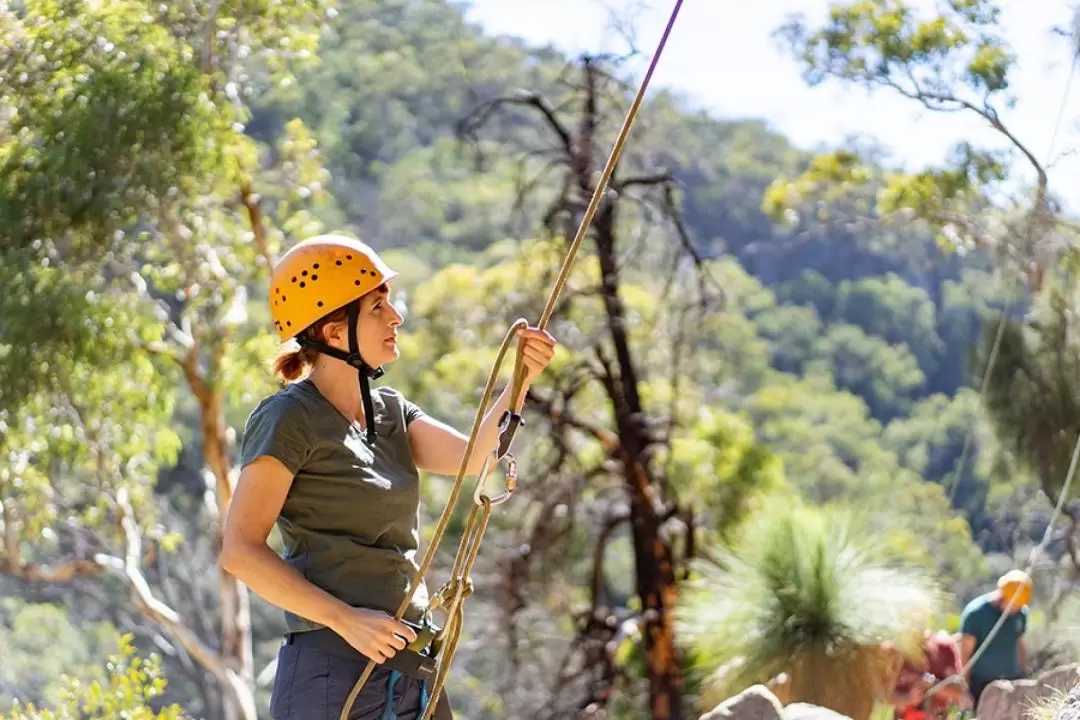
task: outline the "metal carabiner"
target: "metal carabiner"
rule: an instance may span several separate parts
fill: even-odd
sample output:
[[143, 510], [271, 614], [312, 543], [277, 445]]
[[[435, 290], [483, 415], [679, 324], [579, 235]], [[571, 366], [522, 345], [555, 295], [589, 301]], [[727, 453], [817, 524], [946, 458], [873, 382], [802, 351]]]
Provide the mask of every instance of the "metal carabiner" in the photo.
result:
[[484, 491], [487, 476], [491, 469], [491, 462], [494, 458], [491, 454], [486, 459], [481, 469], [473, 495], [473, 500], [476, 505], [483, 506], [485, 498], [491, 506], [499, 505], [510, 499], [516, 490], [517, 484], [517, 467], [516, 460], [512, 454], [508, 452], [502, 458], [506, 465], [504, 469], [505, 480], [504, 491], [494, 498], [488, 497]]

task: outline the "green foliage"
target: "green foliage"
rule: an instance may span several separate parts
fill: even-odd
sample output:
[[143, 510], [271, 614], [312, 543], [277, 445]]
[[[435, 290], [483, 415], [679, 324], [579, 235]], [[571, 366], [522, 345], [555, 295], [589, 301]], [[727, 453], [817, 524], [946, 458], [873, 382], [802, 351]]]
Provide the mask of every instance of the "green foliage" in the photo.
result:
[[764, 683], [784, 672], [790, 677], [790, 700], [817, 703], [855, 717], [865, 717], [872, 705], [874, 689], [887, 657], [880, 646], [888, 641], [909, 652], [917, 641], [917, 634], [939, 609], [939, 591], [927, 574], [895, 563], [883, 549], [873, 525], [849, 512], [816, 509], [784, 498], [763, 504], [717, 561], [721, 567], [701, 563], [697, 579], [685, 587], [678, 615], [681, 633], [699, 660], [701, 673], [709, 673], [722, 667], [724, 672], [712, 678], [712, 691], [719, 697], [736, 693], [749, 684]]
[[[798, 225], [803, 215], [823, 217], [832, 209], [899, 223], [916, 220], [933, 229], [941, 246], [950, 249], [991, 248], [1002, 251], [1013, 272], [1027, 277], [1037, 288], [1046, 257], [1033, 245], [1061, 222], [1047, 201], [1049, 189], [1044, 163], [1026, 142], [1010, 132], [1007, 112], [1012, 106], [1010, 75], [1017, 59], [1000, 35], [1000, 12], [994, 0], [955, 0], [939, 7], [937, 13], [923, 17], [905, 0], [861, 0], [831, 3], [827, 22], [815, 29], [796, 16], [778, 30], [812, 86], [829, 79], [893, 93], [935, 112], [961, 112], [977, 116], [998, 133], [1003, 149], [979, 148], [966, 141], [957, 142], [941, 166], [917, 171], [891, 170], [876, 166], [864, 153], [847, 149], [813, 158], [800, 177], [780, 176], [766, 194], [762, 209], [775, 219]], [[1034, 179], [1035, 199], [1022, 195], [1010, 199], [1009, 184], [1031, 185]], [[1009, 224], [1020, 216], [1025, 222], [1019, 229]]]
[[119, 637], [115, 653], [110, 655], [105, 666], [105, 680], [66, 675], [61, 679], [59, 692], [60, 700], [55, 707], [48, 709], [16, 703], [6, 720], [61, 720], [69, 718], [123, 718], [127, 720], [179, 720], [184, 716], [180, 707], [174, 703], [155, 710], [167, 683], [161, 672], [161, 664], [157, 654], [144, 658], [136, 655], [130, 634]]
[[667, 471], [680, 495], [694, 498], [708, 514], [715, 537], [723, 537], [745, 517], [755, 497], [782, 488], [783, 478], [781, 462], [766, 447], [755, 442], [753, 430], [746, 418], [731, 413], [702, 408], [673, 441], [669, 458], [666, 463]]
[[966, 86], [984, 99], [1008, 89], [1007, 74], [1014, 57], [996, 34], [1000, 11], [991, 0], [955, 0], [942, 7], [942, 14], [920, 19], [912, 7], [901, 0], [858, 0], [850, 3], [831, 4], [828, 22], [820, 30], [810, 31], [795, 20], [782, 30], [795, 45], [796, 54], [806, 66], [805, 75], [809, 83], [816, 84], [831, 76], [868, 85], [914, 86], [917, 91], [947, 95], [958, 85]]
[[[1013, 451], [1024, 468], [1037, 477], [1042, 490], [1056, 503], [1063, 487], [1080, 430], [1080, 392], [1075, 379], [1080, 368], [1080, 340], [1072, 307], [1074, 294], [1069, 288], [1053, 287], [1034, 308], [1028, 319], [1007, 321], [999, 351], [999, 362], [1004, 369], [992, 375], [986, 395], [986, 404], [989, 416], [1004, 446]], [[1070, 496], [1080, 492], [1080, 486], [1073, 484]], [[986, 345], [988, 349], [993, 338], [987, 336]]]
[[88, 665], [96, 665], [114, 649], [117, 631], [105, 622], [74, 622], [68, 609], [58, 604], [28, 602], [16, 597], [6, 597], [0, 604], [0, 646], [4, 653], [4, 661], [0, 669], [0, 713], [10, 711], [16, 697], [25, 703], [40, 698], [44, 701], [56, 700], [65, 676], [82, 671]]
[[216, 106], [207, 94], [209, 83], [193, 61], [192, 50], [148, 14], [166, 6], [134, 0], [89, 4], [75, 0], [29, 0], [15, 19], [0, 10], [8, 38], [0, 58], [0, 86], [7, 111], [3, 137], [14, 139], [0, 142], [0, 220], [9, 247], [71, 253], [71, 240], [80, 239], [102, 245], [139, 217], [145, 204], [178, 189], [190, 191], [205, 184], [212, 169], [225, 161], [215, 140], [232, 121], [230, 105]]
[[[266, 367], [276, 348], [265, 303], [266, 264], [298, 237], [345, 227], [374, 242], [403, 274], [393, 289], [408, 310], [400, 360], [385, 378], [433, 414], [467, 429], [503, 332], [516, 317], [536, 319], [565, 245], [560, 238], [534, 239], [545, 202], [561, 192], [558, 171], [542, 154], [520, 163], [511, 148], [547, 142], [547, 129], [519, 109], [505, 113], [476, 147], [457, 143], [458, 122], [479, 103], [523, 88], [542, 93], [557, 107], [576, 107], [562, 54], [484, 36], [443, 0], [304, 2], [32, 2], [0, 19], [13, 44], [0, 50], [0, 89], [15, 113], [0, 120], [0, 206], [7, 249], [0, 269], [0, 495], [14, 516], [19, 562], [48, 567], [87, 550], [121, 553], [118, 497], [132, 503], [148, 558], [158, 555], [162, 577], [147, 578], [189, 619], [216, 603], [198, 388], [219, 403], [226, 452], [255, 401], [276, 386]], [[846, 546], [862, 547], [861, 529], [872, 524], [878, 552], [938, 576], [959, 604], [987, 575], [982, 550], [1009, 554], [1030, 541], [1029, 510], [1037, 503], [1023, 447], [1001, 419], [991, 427], [968, 385], [979, 376], [970, 347], [1004, 299], [985, 252], [941, 255], [934, 234], [953, 244], [1000, 230], [1014, 209], [974, 217], [1010, 169], [1008, 158], [962, 144], [944, 167], [914, 173], [885, 167], [866, 146], [808, 158], [761, 122], [716, 119], [659, 90], [645, 103], [620, 173], [669, 167], [680, 185], [675, 199], [723, 299], [701, 314], [693, 268], [665, 277], [680, 240], [631, 198], [619, 220], [627, 241], [618, 271], [643, 398], [658, 438], [654, 462], [667, 472], [672, 496], [695, 510], [708, 546], [731, 539], [747, 574], [766, 564], [801, 581], [774, 612], [800, 612], [825, 602], [831, 619], [856, 600], [879, 558], [852, 553], [854, 585], [834, 583]], [[613, 466], [602, 444], [585, 432], [555, 438], [537, 413], [517, 444], [523, 487], [493, 518], [486, 545], [532, 552], [520, 651], [556, 673], [586, 587], [599, 520], [615, 508]], [[940, 18], [921, 18], [899, 2], [859, 2], [835, 9], [823, 30], [791, 36], [815, 82], [827, 76], [901, 91], [952, 92], [930, 104], [976, 112], [1008, 93], [1010, 53], [993, 38], [994, 12], [986, 2], [952, 1]], [[595, 365], [612, 351], [595, 259], [583, 251], [552, 325], [561, 349], [536, 390], [547, 398], [580, 384], [571, 406], [583, 422], [606, 429], [614, 423]], [[463, 705], [468, 713], [506, 715], [548, 702], [537, 682], [509, 682], [509, 639], [501, 633], [464, 651]], [[626, 535], [605, 551], [604, 591], [615, 606], [632, 609], [634, 557]], [[512, 611], [503, 585], [483, 582], [469, 608], [483, 619], [466, 627], [502, 627]], [[639, 708], [641, 644], [630, 635], [617, 650], [627, 674], [610, 708]], [[256, 672], [273, 656], [280, 612], [255, 600]], [[1027, 327], [1009, 347], [1039, 372], [1001, 382], [1050, 377], [1053, 356]], [[219, 701], [177, 672], [170, 686], [189, 712], [210, 716]], [[721, 577], [727, 603], [769, 596], [761, 575], [745, 586]], [[1008, 385], [1000, 403], [1021, 391], [1014, 412], [1031, 438], [1043, 437], [1020, 413], [1036, 408], [1033, 388]], [[620, 91], [605, 99], [604, 137], [609, 139], [629, 98]], [[425, 521], [441, 510], [445, 480], [424, 481]], [[967, 432], [977, 430], [964, 473], [952, 478]], [[861, 638], [892, 633], [862, 624], [836, 631]], [[861, 519], [846, 536], [831, 520], [853, 515]], [[79, 664], [101, 654], [99, 645], [84, 639]], [[685, 613], [713, 617], [693, 593]], [[45, 667], [77, 677], [73, 667], [48, 657]], [[767, 622], [747, 603], [738, 622]], [[752, 538], [771, 538], [768, 558], [751, 547]], [[771, 520], [763, 509], [803, 503]], [[79, 647], [70, 630], [59, 630], [60, 644]], [[704, 645], [703, 668], [720, 662]], [[561, 472], [548, 470], [565, 450]], [[994, 428], [1011, 444], [998, 449]]]

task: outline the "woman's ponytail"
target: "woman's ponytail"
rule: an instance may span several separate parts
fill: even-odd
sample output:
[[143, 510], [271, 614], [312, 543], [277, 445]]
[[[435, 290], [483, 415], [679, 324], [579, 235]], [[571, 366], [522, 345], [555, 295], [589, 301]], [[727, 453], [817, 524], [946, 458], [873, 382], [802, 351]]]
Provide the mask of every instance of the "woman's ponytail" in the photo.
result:
[[[280, 379], [286, 382], [291, 382], [306, 376], [314, 366], [320, 351], [305, 346], [297, 347], [295, 343], [291, 343], [281, 349], [273, 364], [273, 372]], [[348, 309], [346, 305], [328, 313], [301, 332], [309, 337], [323, 339], [323, 327], [330, 322], [346, 322], [348, 315]]]
[[318, 352], [308, 348], [283, 348], [273, 363], [273, 372], [280, 379], [286, 382], [292, 382], [305, 376], [313, 366]]

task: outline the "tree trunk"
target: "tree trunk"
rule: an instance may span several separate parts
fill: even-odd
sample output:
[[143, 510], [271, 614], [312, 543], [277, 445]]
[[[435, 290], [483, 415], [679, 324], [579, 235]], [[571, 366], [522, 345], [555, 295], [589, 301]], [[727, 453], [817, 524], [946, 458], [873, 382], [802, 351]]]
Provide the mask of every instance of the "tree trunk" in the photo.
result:
[[[221, 658], [229, 672], [230, 690], [223, 689], [225, 720], [257, 720], [253, 691], [254, 677], [249, 596], [246, 589], [218, 563], [217, 567], [220, 610]], [[222, 412], [220, 391], [213, 387], [197, 372], [193, 361], [185, 365], [185, 373], [199, 403], [205, 465], [214, 478], [214, 506], [207, 508], [212, 512], [214, 555], [220, 557], [223, 541], [224, 525], [233, 492], [230, 463], [227, 450], [226, 426]]]
[[630, 501], [630, 517], [635, 558], [636, 589], [644, 610], [644, 636], [649, 685], [651, 717], [655, 720], [682, 720], [682, 677], [676, 649], [672, 614], [677, 596], [672, 550], [661, 534], [664, 511], [657, 497], [649, 465], [649, 438], [638, 387], [638, 376], [629, 346], [625, 310], [618, 293], [619, 283], [615, 247], [615, 205], [606, 202], [600, 207], [595, 220], [596, 245], [601, 274], [601, 290], [618, 369], [618, 378], [608, 378], [607, 389], [614, 410], [621, 448], [623, 472]]

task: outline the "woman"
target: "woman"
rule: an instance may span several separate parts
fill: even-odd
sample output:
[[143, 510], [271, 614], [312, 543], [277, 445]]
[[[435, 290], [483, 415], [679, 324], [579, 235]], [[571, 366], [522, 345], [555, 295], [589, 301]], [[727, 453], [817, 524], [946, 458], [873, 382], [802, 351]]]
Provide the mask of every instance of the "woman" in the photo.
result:
[[[283, 343], [295, 338], [300, 347], [283, 353], [275, 362], [275, 372], [290, 384], [260, 402], [248, 419], [241, 448], [241, 472], [228, 516], [221, 561], [226, 570], [286, 614], [286, 638], [280, 650], [270, 712], [277, 720], [336, 718], [370, 658], [379, 664], [353, 704], [350, 718], [410, 720], [422, 716], [430, 677], [417, 664], [425, 638], [416, 636], [427, 604], [427, 588], [418, 586], [402, 623], [393, 619], [417, 568], [419, 498], [418, 471], [452, 475], [458, 471], [468, 441], [462, 434], [436, 420], [390, 387], [370, 388], [368, 381], [399, 356], [397, 332], [404, 319], [389, 299], [389, 283], [397, 276], [368, 245], [342, 236], [320, 236], [295, 245], [275, 266], [270, 289], [271, 317]], [[546, 332], [530, 327], [522, 332], [526, 388], [548, 364], [556, 343]], [[498, 441], [498, 419], [509, 406], [509, 391], [504, 391], [485, 418], [467, 471], [474, 476]], [[276, 522], [284, 543], [284, 558], [271, 551], [266, 538]], [[439, 698], [435, 718], [453, 717], [445, 694]]]

